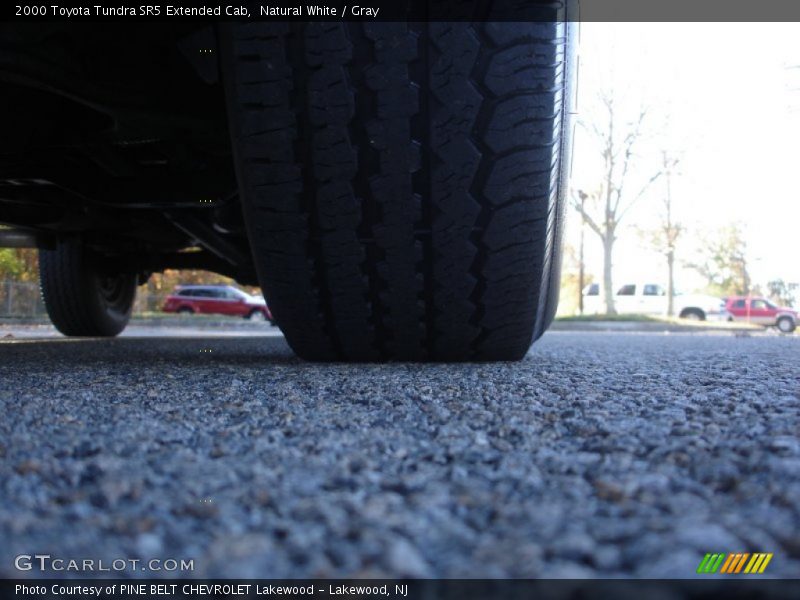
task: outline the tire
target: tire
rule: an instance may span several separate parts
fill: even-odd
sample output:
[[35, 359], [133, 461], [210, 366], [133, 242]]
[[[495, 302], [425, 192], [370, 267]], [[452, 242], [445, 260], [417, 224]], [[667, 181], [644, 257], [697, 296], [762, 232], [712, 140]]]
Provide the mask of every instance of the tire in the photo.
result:
[[796, 328], [796, 324], [794, 320], [789, 317], [781, 317], [776, 321], [776, 326], [780, 332], [785, 333], [790, 333], [794, 332]]
[[681, 311], [679, 317], [683, 319], [699, 321], [706, 321], [706, 315], [704, 311], [700, 309], [696, 308], [688, 308]]
[[266, 321], [266, 316], [262, 311], [258, 310], [252, 310], [246, 318], [250, 321], [257, 322], [261, 322]]
[[369, 361], [386, 360], [520, 360], [553, 319], [558, 299], [563, 184], [567, 150], [567, 83], [571, 78], [570, 28], [563, 23], [388, 23], [232, 24], [222, 31], [223, 69], [242, 202], [259, 277], [270, 306], [292, 349], [304, 359]]
[[40, 285], [42, 297], [51, 322], [63, 335], [71, 336], [113, 337], [120, 333], [129, 321], [136, 292], [137, 277], [135, 273], [110, 273], [102, 264], [100, 257], [77, 239], [57, 243], [55, 250], [39, 250]]
[[175, 312], [179, 315], [191, 316], [195, 313], [194, 309], [193, 309], [189, 307], [181, 307]]

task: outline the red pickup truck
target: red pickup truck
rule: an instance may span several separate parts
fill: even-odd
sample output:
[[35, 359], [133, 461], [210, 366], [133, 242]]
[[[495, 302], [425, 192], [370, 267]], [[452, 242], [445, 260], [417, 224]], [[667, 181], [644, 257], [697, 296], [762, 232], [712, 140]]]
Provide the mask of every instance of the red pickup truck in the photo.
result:
[[767, 326], [776, 326], [781, 332], [790, 333], [794, 331], [800, 318], [800, 313], [792, 308], [780, 307], [764, 297], [744, 296], [734, 296], [726, 299], [725, 309], [728, 314], [728, 321], [746, 321]]

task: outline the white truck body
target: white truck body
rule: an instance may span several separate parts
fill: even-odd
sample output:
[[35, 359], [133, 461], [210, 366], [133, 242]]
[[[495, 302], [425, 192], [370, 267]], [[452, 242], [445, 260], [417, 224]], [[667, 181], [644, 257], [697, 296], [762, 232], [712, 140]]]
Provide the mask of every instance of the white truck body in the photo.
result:
[[[638, 314], [666, 316], [668, 311], [668, 301], [665, 285], [648, 282], [639, 282], [635, 283], [627, 283], [617, 287], [614, 297], [615, 310], [619, 314]], [[719, 319], [724, 311], [724, 303], [722, 299], [702, 294], [677, 294], [674, 298], [674, 315], [686, 318], [693, 318], [698, 320]], [[584, 314], [604, 314], [606, 310], [602, 285], [595, 283], [586, 286], [583, 291]]]

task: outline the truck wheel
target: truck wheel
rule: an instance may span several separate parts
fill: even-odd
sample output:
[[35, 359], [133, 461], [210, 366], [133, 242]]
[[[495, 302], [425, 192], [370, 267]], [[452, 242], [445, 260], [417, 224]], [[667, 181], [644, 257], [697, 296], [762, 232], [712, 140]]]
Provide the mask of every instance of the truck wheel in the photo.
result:
[[696, 308], [688, 308], [681, 311], [679, 317], [683, 319], [699, 321], [706, 321], [706, 316], [703, 310]]
[[796, 326], [795, 321], [789, 317], [784, 317], [779, 318], [776, 323], [777, 328], [783, 333], [791, 333], [795, 330]]
[[57, 243], [56, 250], [39, 250], [40, 285], [43, 300], [51, 321], [60, 332], [68, 336], [89, 336], [110, 337], [119, 334], [128, 323], [136, 293], [137, 277], [135, 273], [110, 273], [96, 253], [76, 239]]
[[570, 96], [572, 29], [563, 23], [341, 23], [230, 24], [222, 31], [223, 70], [242, 201], [262, 287], [290, 346], [303, 358], [315, 360], [520, 360], [553, 319], [558, 299], [563, 183], [568, 162], [567, 114], [571, 111]]
[[263, 311], [257, 310], [252, 310], [247, 317], [248, 320], [255, 322], [262, 322], [266, 320], [266, 317]]

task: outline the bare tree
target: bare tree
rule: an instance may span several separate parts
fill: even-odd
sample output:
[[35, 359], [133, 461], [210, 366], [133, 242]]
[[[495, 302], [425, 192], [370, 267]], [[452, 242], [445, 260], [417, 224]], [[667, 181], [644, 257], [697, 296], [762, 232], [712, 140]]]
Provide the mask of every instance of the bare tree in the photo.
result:
[[662, 170], [665, 180], [665, 193], [663, 197], [663, 210], [659, 225], [651, 233], [651, 241], [656, 250], [664, 255], [667, 263], [668, 277], [667, 281], [668, 315], [674, 316], [674, 298], [675, 294], [674, 275], [676, 249], [678, 241], [684, 229], [682, 224], [676, 221], [673, 212], [673, 206], [671, 190], [671, 178], [679, 161], [678, 159], [670, 156], [668, 152], [662, 150]]
[[[625, 216], [640, 199], [648, 188], [663, 172], [657, 171], [634, 193], [630, 193], [627, 187], [631, 167], [636, 157], [634, 150], [642, 135], [642, 126], [647, 112], [643, 108], [632, 122], [623, 122], [616, 110], [613, 96], [604, 94], [599, 98], [606, 112], [607, 121], [601, 125], [595, 122], [590, 128], [599, 141], [604, 169], [603, 181], [596, 190], [588, 193], [581, 190], [572, 194], [571, 204], [589, 227], [601, 240], [603, 247], [603, 282], [606, 310], [607, 314], [615, 314], [612, 277], [614, 243], [617, 239], [618, 227]], [[596, 214], [591, 214], [593, 206]], [[617, 131], [619, 127], [623, 128], [621, 132]]]

